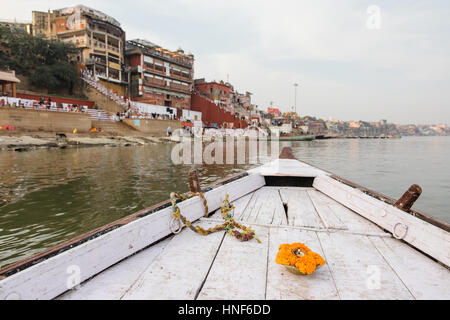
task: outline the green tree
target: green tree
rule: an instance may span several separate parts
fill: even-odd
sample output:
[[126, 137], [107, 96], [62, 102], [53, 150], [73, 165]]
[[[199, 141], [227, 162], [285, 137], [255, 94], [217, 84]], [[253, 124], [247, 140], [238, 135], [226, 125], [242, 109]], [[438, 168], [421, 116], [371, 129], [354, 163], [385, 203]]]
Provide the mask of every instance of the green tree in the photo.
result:
[[71, 95], [74, 86], [77, 80], [77, 76], [74, 68], [70, 63], [65, 62], [63, 63], [57, 63], [50, 65], [42, 65], [37, 67], [35, 71], [31, 77], [31, 83], [36, 86], [43, 86], [50, 90], [58, 89], [63, 88], [67, 88]]
[[75, 68], [70, 62], [72, 57], [80, 50], [71, 43], [45, 39], [39, 36], [32, 36], [21, 30], [12, 30], [6, 27], [0, 27], [0, 68], [8, 68], [14, 70], [19, 74], [29, 76], [32, 84], [52, 90], [63, 88], [67, 88], [71, 94], [74, 85], [78, 81]]

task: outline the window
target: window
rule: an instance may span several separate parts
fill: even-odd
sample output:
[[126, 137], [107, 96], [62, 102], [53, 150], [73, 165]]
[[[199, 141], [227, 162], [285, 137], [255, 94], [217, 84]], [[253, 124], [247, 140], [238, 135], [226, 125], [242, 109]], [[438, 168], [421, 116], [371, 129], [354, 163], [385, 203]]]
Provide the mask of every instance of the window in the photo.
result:
[[153, 65], [153, 59], [154, 58], [150, 57], [144, 55], [144, 61], [149, 63]]

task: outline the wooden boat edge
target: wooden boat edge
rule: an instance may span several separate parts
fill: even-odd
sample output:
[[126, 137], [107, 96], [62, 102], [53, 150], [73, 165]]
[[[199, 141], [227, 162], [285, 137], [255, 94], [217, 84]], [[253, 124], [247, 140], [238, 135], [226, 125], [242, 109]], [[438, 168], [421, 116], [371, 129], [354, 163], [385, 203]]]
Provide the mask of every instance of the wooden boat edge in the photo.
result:
[[[5, 266], [0, 269], [0, 281], [5, 278], [17, 272], [19, 272], [40, 262], [50, 258], [65, 251], [76, 247], [87, 241], [94, 239], [113, 230], [145, 216], [163, 209], [171, 205], [169, 199], [138, 211], [132, 214], [114, 221], [110, 223], [92, 230], [60, 243], [26, 258]], [[218, 187], [232, 182], [248, 175], [248, 173], [244, 172], [231, 175], [216, 181], [203, 188], [203, 191], [206, 192]]]

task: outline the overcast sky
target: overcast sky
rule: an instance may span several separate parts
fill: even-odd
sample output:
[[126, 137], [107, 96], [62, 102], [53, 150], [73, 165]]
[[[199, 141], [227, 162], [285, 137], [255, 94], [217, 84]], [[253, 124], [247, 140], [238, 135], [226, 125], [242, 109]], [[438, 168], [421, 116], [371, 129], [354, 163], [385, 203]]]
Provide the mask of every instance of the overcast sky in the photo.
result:
[[294, 83], [298, 83], [297, 96], [297, 110], [300, 114], [344, 120], [357, 120], [376, 121], [383, 119], [397, 123], [450, 123], [450, 0], [411, 0], [393, 1], [359, 0], [261, 1], [239, 0], [216, 1], [186, 0], [141, 0], [111, 1], [101, 0], [77, 2], [70, 1], [16, 0], [3, 3], [0, 18], [31, 20], [31, 11], [54, 9], [81, 4], [100, 10], [118, 20], [127, 34], [127, 39], [144, 38], [168, 49], [175, 50], [179, 47], [195, 55], [195, 77], [210, 80], [229, 80], [239, 92], [253, 92], [253, 102], [265, 110], [273, 100], [273, 106], [289, 112], [294, 106], [295, 92]]

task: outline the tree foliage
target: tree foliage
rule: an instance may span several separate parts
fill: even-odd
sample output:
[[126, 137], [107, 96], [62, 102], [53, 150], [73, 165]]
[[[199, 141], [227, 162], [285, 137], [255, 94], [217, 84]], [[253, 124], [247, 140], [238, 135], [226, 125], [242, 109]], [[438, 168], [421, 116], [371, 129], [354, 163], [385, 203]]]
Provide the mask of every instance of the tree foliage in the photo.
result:
[[71, 43], [52, 40], [48, 40], [42, 37], [31, 36], [22, 30], [12, 29], [5, 27], [0, 27], [0, 68], [15, 70], [17, 74], [21, 74], [25, 76], [29, 76], [32, 84], [49, 89], [67, 88], [71, 91], [77, 80], [75, 69], [70, 62], [70, 58], [78, 52], [78, 49]]

